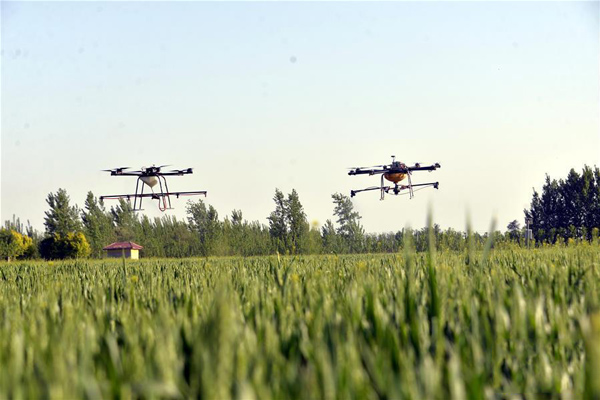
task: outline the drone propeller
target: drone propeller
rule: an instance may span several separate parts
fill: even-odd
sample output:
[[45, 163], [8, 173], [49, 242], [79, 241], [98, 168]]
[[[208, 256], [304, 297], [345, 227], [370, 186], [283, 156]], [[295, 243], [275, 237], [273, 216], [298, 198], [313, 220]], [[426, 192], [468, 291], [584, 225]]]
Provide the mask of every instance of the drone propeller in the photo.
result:
[[126, 169], [128, 169], [131, 167], [119, 167], [112, 169], [106, 169], [101, 171], [110, 172], [118, 172], [122, 171]]
[[428, 169], [431, 168], [436, 169], [441, 167], [439, 163], [436, 163], [432, 165], [423, 165], [423, 163], [417, 162], [412, 166], [409, 166], [409, 168], [419, 169], [422, 168]]
[[191, 173], [193, 172], [193, 168], [189, 167], [191, 168], [186, 168], [178, 170], [173, 170], [169, 172], [173, 173]]
[[390, 166], [391, 165], [388, 164], [384, 165], [377, 165], [366, 167], [363, 168], [386, 168]]
[[364, 170], [374, 168], [386, 168], [390, 166], [388, 165], [373, 165], [375, 166], [357, 167], [349, 167], [346, 169], [353, 170], [353, 169]]
[[163, 165], [155, 166], [157, 165], [153, 165], [148, 167], [143, 166], [142, 165], [141, 170], [147, 173], [152, 172], [160, 172], [161, 168], [167, 167], [171, 165]]

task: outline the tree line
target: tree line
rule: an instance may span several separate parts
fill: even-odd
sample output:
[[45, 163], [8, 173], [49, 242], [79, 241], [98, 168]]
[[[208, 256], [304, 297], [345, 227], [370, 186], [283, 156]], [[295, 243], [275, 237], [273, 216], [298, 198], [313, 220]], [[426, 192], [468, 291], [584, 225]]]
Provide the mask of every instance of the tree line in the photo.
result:
[[[133, 211], [130, 203], [123, 200], [108, 209], [91, 191], [87, 195], [83, 209], [72, 204], [66, 190], [60, 189], [55, 193], [50, 193], [46, 199], [49, 209], [45, 213], [45, 232], [39, 233], [29, 225], [24, 226], [17, 217], [5, 222], [5, 227], [0, 230], [0, 257], [7, 259], [40, 258], [49, 259], [103, 257], [103, 247], [115, 241], [133, 241], [144, 246], [143, 257], [246, 256], [275, 254], [298, 254], [396, 252], [402, 249], [409, 239], [418, 252], [428, 249], [430, 232], [438, 249], [463, 250], [469, 246], [482, 248], [491, 236], [494, 246], [525, 245], [524, 229], [517, 220], [511, 222], [504, 233], [493, 229], [491, 233], [462, 232], [449, 228], [443, 231], [437, 224], [417, 230], [402, 230], [378, 234], [366, 233], [360, 222], [361, 217], [348, 196], [338, 193], [332, 194], [333, 218], [326, 221], [322, 227], [309, 223], [298, 193], [294, 189], [287, 195], [277, 188], [273, 197], [274, 209], [267, 218], [268, 224], [245, 220], [241, 210], [234, 210], [222, 219], [214, 207], [201, 200], [187, 202], [186, 207], [186, 220], [181, 220], [171, 216], [150, 219]], [[547, 176], [541, 195], [534, 191], [530, 209], [524, 211], [535, 237], [534, 245], [572, 240], [597, 240], [600, 223], [600, 171], [586, 166], [581, 174], [571, 170], [566, 180], [552, 180]]]
[[523, 211], [526, 219], [530, 220], [530, 227], [537, 243], [554, 243], [558, 241], [579, 240], [594, 240], [598, 238], [600, 227], [600, 169], [584, 166], [581, 175], [572, 168], [565, 179], [552, 179], [547, 174], [541, 194], [534, 190], [530, 208]]

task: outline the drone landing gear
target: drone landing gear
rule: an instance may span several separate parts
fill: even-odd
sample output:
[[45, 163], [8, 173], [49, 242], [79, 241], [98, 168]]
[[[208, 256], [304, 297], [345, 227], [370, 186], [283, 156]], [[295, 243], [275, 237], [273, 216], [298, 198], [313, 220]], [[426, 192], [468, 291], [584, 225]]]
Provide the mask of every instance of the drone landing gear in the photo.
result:
[[[439, 182], [436, 182], [420, 184], [398, 185], [397, 183], [393, 186], [384, 186], [383, 183], [383, 178], [380, 186], [376, 186], [363, 189], [351, 190], [351, 197], [353, 197], [358, 193], [366, 191], [380, 190], [381, 194], [380, 200], [384, 200], [385, 194], [402, 195], [404, 190], [409, 190], [408, 195], [409, 193], [411, 200], [414, 196], [414, 189], [412, 188], [419, 187], [421, 189], [430, 186], [435, 189], [439, 189]], [[410, 183], [410, 177], [409, 180]]]
[[[152, 186], [150, 186], [152, 193], [149, 197], [152, 199], [158, 200], [158, 206], [159, 210], [164, 212], [165, 210], [172, 209], [169, 194], [166, 178], [163, 176], [158, 176], [158, 181], [160, 189], [160, 193], [155, 193], [152, 188]], [[145, 182], [139, 176], [136, 183], [136, 189], [134, 199], [133, 211], [143, 211], [142, 207], [142, 201], [144, 197], [144, 190]], [[164, 182], [164, 186], [167, 191], [163, 190], [163, 180]], [[141, 187], [140, 186], [140, 181], [142, 182]], [[139, 205], [138, 202], [138, 197], [139, 199]]]

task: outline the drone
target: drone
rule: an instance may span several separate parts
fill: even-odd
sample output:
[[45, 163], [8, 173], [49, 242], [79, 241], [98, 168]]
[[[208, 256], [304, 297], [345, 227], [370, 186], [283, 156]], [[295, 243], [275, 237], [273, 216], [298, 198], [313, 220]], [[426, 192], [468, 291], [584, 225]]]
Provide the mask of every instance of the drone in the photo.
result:
[[[348, 174], [349, 176], [366, 174], [371, 175], [381, 174], [381, 181], [380, 185], [356, 190], [351, 190], [351, 198], [360, 192], [376, 190], [380, 190], [381, 194], [380, 200], [384, 200], [385, 194], [401, 195], [403, 190], [408, 190], [411, 200], [414, 196], [414, 188], [419, 187], [421, 189], [430, 186], [438, 190], [439, 182], [435, 182], [418, 184], [412, 184], [411, 177], [413, 171], [433, 171], [441, 167], [439, 163], [428, 166], [421, 166], [418, 162], [413, 166], [408, 166], [401, 162], [395, 160], [395, 156], [393, 154], [391, 164], [385, 165], [379, 165], [368, 167], [352, 167]], [[384, 186], [384, 178], [394, 184], [394, 186]], [[408, 185], [399, 185], [398, 183], [408, 177]]]
[[[110, 195], [100, 196], [100, 200], [109, 199], [126, 199], [129, 201], [134, 198], [133, 211], [142, 211], [142, 202], [143, 198], [150, 198], [154, 200], [158, 200], [158, 207], [161, 212], [171, 208], [171, 196], [178, 198], [181, 196], [189, 196], [202, 195], [206, 196], [207, 192], [201, 191], [169, 192], [165, 176], [181, 176], [193, 173], [193, 169], [189, 168], [164, 172], [160, 170], [170, 165], [163, 165], [157, 166], [153, 165], [150, 167], [143, 167], [137, 171], [126, 171], [131, 167], [120, 167], [102, 171], [109, 172], [111, 176], [133, 176], [137, 177], [135, 194]], [[144, 193], [144, 185], [150, 187], [151, 193]], [[155, 192], [154, 188], [158, 183], [160, 191]]]

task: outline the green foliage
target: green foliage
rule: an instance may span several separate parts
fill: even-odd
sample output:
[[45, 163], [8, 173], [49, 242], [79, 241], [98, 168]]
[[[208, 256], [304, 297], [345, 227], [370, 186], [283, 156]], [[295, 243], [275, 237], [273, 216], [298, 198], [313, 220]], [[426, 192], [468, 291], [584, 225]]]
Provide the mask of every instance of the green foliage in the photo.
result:
[[298, 194], [294, 188], [286, 199], [283, 193], [278, 189], [276, 189], [274, 199], [276, 208], [268, 217], [270, 234], [274, 242], [275, 247], [280, 253], [287, 254], [305, 253], [308, 252], [308, 245], [309, 225], [302, 205]]
[[231, 220], [226, 217], [223, 224], [223, 232], [222, 236], [225, 249], [225, 255], [240, 255], [244, 256], [261, 255], [273, 253], [271, 237], [268, 228], [256, 221], [251, 223], [244, 219], [241, 210], [232, 210]]
[[216, 250], [221, 238], [222, 229], [216, 209], [211, 204], [207, 207], [201, 199], [196, 202], [188, 201], [187, 207], [188, 219], [189, 224], [192, 231], [196, 232], [200, 241], [200, 254], [203, 256], [218, 254]]
[[334, 209], [334, 214], [337, 218], [338, 227], [336, 233], [340, 236], [345, 247], [345, 252], [356, 253], [365, 251], [364, 242], [365, 232], [359, 221], [361, 218], [358, 212], [354, 211], [353, 205], [349, 197], [336, 192], [332, 197], [335, 206]]
[[517, 241], [518, 241], [521, 235], [520, 230], [520, 225], [518, 221], [516, 220], [512, 220], [507, 226], [507, 232], [511, 239]]
[[91, 253], [92, 256], [98, 258], [102, 257], [104, 252], [102, 248], [109, 244], [116, 241], [116, 233], [113, 225], [113, 221], [110, 214], [106, 212], [102, 201], [99, 202], [92, 192], [88, 192], [85, 204], [85, 209], [81, 214], [81, 218], [83, 222], [83, 230], [87, 239], [89, 240]]
[[37, 262], [18, 262], [0, 266], [0, 310], [6, 323], [0, 325], [0, 398], [264, 398], [467, 399], [529, 397], [536, 398], [599, 398], [600, 335], [600, 271], [597, 267], [598, 249], [590, 244], [522, 250], [471, 251], [469, 265], [463, 252], [435, 251], [433, 226], [428, 232], [429, 253], [411, 252], [412, 232], [406, 232], [404, 255], [372, 255], [223, 258], [172, 260], [142, 260], [123, 265], [122, 260]]
[[[48, 259], [84, 258], [89, 256], [91, 251], [89, 243], [82, 231], [83, 226], [79, 218], [79, 211], [77, 207], [68, 205], [70, 200], [65, 189], [59, 189], [56, 194], [50, 193], [47, 198], [47, 202], [51, 210], [45, 212], [46, 216], [45, 220], [46, 232], [46, 236], [39, 244], [39, 252], [42, 257]], [[87, 197], [90, 202], [86, 202], [86, 206], [93, 207], [95, 200], [90, 192]], [[87, 216], [91, 216], [88, 212], [83, 214]]]
[[63, 249], [64, 258], [85, 258], [90, 255], [91, 249], [89, 244], [85, 236], [82, 232], [69, 232], [63, 237], [61, 246]]
[[290, 194], [289, 194], [285, 204], [286, 206], [286, 220], [289, 227], [289, 244], [291, 247], [291, 252], [292, 254], [308, 252], [308, 245], [309, 225], [302, 204], [300, 203], [299, 196], [294, 188]]
[[27, 227], [19, 219], [14, 214], [12, 220], [5, 220], [5, 230], [13, 230], [23, 236], [26, 236], [27, 244], [25, 250], [23, 254], [19, 255], [19, 259], [32, 259], [39, 258], [39, 254], [38, 247], [41, 240], [41, 236], [31, 225], [29, 221], [27, 221]]
[[115, 227], [115, 232], [117, 241], [131, 241], [136, 239], [136, 227], [140, 224], [130, 202], [120, 199], [118, 206], [112, 207], [110, 212], [112, 216], [112, 220]]
[[572, 168], [566, 179], [554, 180], [547, 176], [541, 195], [534, 190], [530, 210], [524, 210], [525, 218], [532, 220], [531, 228], [534, 233], [536, 241], [540, 243], [545, 241], [553, 243], [561, 236], [565, 241], [569, 238], [591, 240], [593, 228], [600, 228], [600, 169], [597, 167], [593, 169], [585, 165], [580, 175]]
[[324, 225], [321, 230], [321, 234], [323, 242], [323, 247], [326, 252], [338, 254], [343, 252], [342, 238], [337, 234], [335, 227], [332, 221], [328, 219]]
[[585, 372], [585, 383], [583, 397], [585, 399], [598, 399], [600, 396], [600, 314], [596, 314], [588, 319], [583, 319], [582, 324], [582, 328], [584, 335], [584, 340], [586, 353]]
[[321, 254], [323, 251], [323, 241], [320, 233], [319, 224], [314, 220], [307, 235], [306, 243], [305, 244], [304, 253], [309, 254]]
[[[82, 229], [90, 246], [90, 256], [97, 258], [105, 256], [102, 248], [114, 241], [134, 241], [144, 246], [142, 257], [236, 256], [268, 255], [277, 252], [281, 254], [360, 253], [396, 253], [404, 248], [404, 229], [393, 232], [366, 234], [360, 223], [360, 215], [354, 209], [350, 197], [337, 193], [333, 195], [335, 223], [328, 219], [319, 231], [318, 222], [311, 228], [297, 192], [293, 190], [286, 197], [279, 189], [275, 189], [275, 209], [268, 217], [269, 227], [257, 221], [245, 221], [241, 210], [233, 210], [231, 215], [220, 220], [216, 208], [201, 201], [187, 204], [187, 221], [182, 221], [170, 216], [152, 219], [134, 212], [129, 202], [122, 200], [108, 212], [92, 192], [88, 193], [80, 222], [77, 206], [69, 206], [69, 198], [63, 188], [55, 194], [49, 194], [47, 202], [51, 207], [46, 214], [47, 239], [43, 240], [29, 225], [25, 229], [17, 217], [6, 223], [7, 228], [26, 233], [34, 242], [21, 257], [34, 258], [38, 256], [38, 248], [44, 257], [63, 258], [52, 232], [68, 229]], [[516, 220], [507, 225], [508, 233], [493, 232], [482, 234], [475, 232], [470, 234], [449, 228], [442, 231], [438, 225], [431, 226], [436, 250], [464, 251], [469, 248], [481, 250], [489, 239], [490, 246], [497, 248], [508, 248], [525, 245], [524, 236], [519, 230], [519, 224]], [[564, 245], [571, 245], [584, 238], [599, 244], [599, 228], [570, 224], [565, 226], [536, 229], [537, 244], [542, 245], [544, 241]], [[600, 198], [596, 181], [600, 175], [588, 169], [580, 176], [573, 172], [569, 175], [568, 186], [583, 191], [584, 195], [575, 196], [579, 205]], [[555, 192], [561, 194], [559, 182], [550, 180], [542, 198], [535, 192], [531, 215], [537, 215], [546, 208], [561, 209], [553, 202]], [[415, 248], [419, 253], [429, 250], [429, 227], [411, 232]], [[588, 217], [577, 217], [571, 209], [569, 220], [597, 223], [598, 216], [594, 213], [599, 209], [594, 205], [583, 207]], [[67, 237], [65, 232], [58, 237]]]
[[274, 241], [279, 252], [285, 254], [288, 247], [288, 230], [286, 214], [286, 207], [284, 194], [277, 188], [273, 199], [276, 209], [268, 216], [270, 234]]
[[0, 229], [0, 258], [10, 261], [24, 255], [31, 255], [33, 252], [33, 242], [31, 238], [12, 229]]
[[46, 234], [51, 235], [56, 234], [61, 235], [65, 235], [70, 232], [75, 232], [80, 231], [82, 227], [79, 218], [79, 212], [77, 206], [69, 206], [70, 199], [65, 189], [60, 188], [56, 194], [50, 192], [46, 200], [51, 210], [45, 212], [45, 220]]
[[50, 235], [43, 239], [40, 245], [40, 252], [42, 257], [46, 259], [56, 260], [61, 259], [72, 259], [85, 258], [89, 256], [91, 252], [90, 246], [85, 236], [82, 232], [69, 232], [64, 235], [57, 234]]

